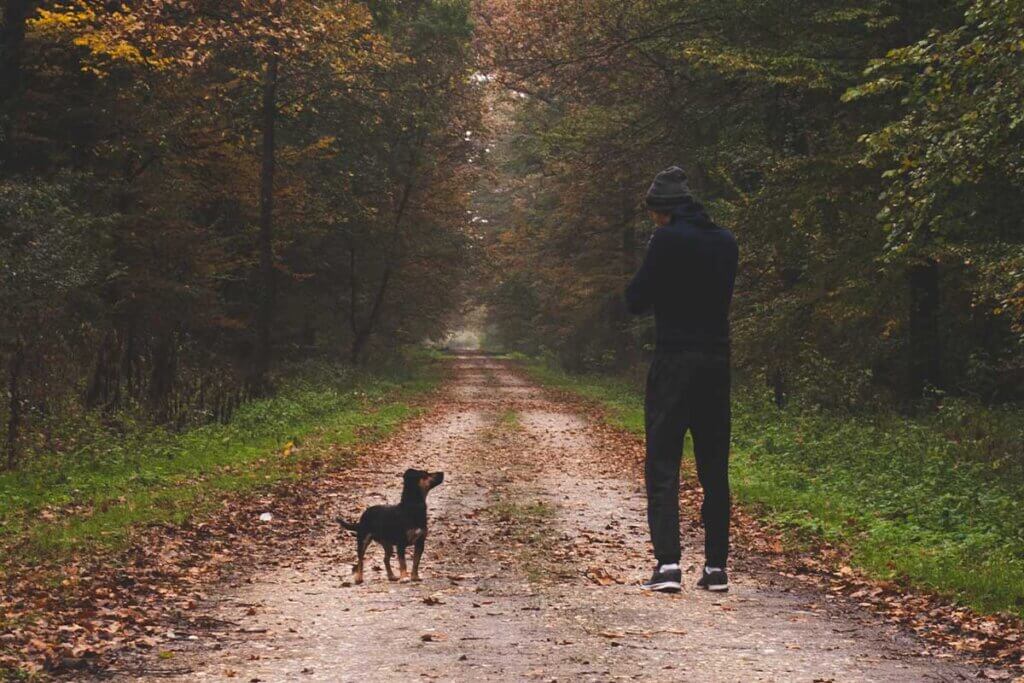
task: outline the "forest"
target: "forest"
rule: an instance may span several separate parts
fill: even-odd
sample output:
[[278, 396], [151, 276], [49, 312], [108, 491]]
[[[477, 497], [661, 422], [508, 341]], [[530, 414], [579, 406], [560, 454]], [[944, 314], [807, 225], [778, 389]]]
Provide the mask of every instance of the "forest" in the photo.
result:
[[987, 403], [1020, 400], [1024, 389], [1024, 233], [1022, 5], [1014, 1], [942, 2], [892, 1], [803, 3], [798, 11], [782, 2], [740, 2], [544, 3], [497, 3], [485, 26], [503, 85], [522, 96], [489, 161], [503, 193], [485, 198], [502, 231], [491, 252], [501, 276], [487, 297], [496, 338], [513, 350], [552, 352], [567, 368], [619, 370], [636, 362], [652, 342], [650, 322], [636, 323], [626, 315], [620, 290], [638, 264], [652, 229], [638, 198], [658, 169], [681, 164], [715, 219], [738, 234], [742, 262], [733, 317], [735, 362], [758, 381], [769, 385], [780, 405], [794, 394], [837, 408], [912, 402], [938, 394], [968, 396]]
[[459, 2], [100, 3], [11, 1], [4, 7], [0, 171], [4, 462], [11, 469], [32, 449], [57, 444], [70, 416], [128, 414], [179, 427], [227, 417], [242, 400], [272, 391], [272, 372], [281, 362], [312, 357], [361, 364], [370, 356], [445, 333], [467, 305], [486, 305], [489, 342], [506, 350], [550, 354], [568, 369], [618, 372], [637, 364], [651, 345], [651, 323], [627, 317], [620, 291], [642, 256], [651, 229], [639, 198], [656, 169], [679, 162], [717, 221], [739, 234], [743, 261], [734, 316], [734, 359], [751, 380], [767, 384], [780, 406], [794, 395], [834, 408], [908, 404], [948, 394], [990, 404], [1020, 400], [1024, 389], [1024, 294], [1021, 6], [1012, 0], [819, 2], [792, 13], [782, 2], [676, 1], [631, 3]]
[[[581, 397], [603, 428], [621, 430], [606, 452], [644, 433], [639, 379], [654, 351], [654, 320], [629, 315], [623, 293], [656, 231], [643, 199], [655, 173], [677, 164], [714, 221], [735, 233], [741, 257], [731, 313], [734, 412], [733, 469], [738, 501], [784, 536], [846, 549], [843, 570], [933, 594], [1024, 639], [1024, 525], [1017, 514], [1024, 482], [1024, 0], [478, 0], [0, 0], [0, 637], [14, 627], [26, 576], [42, 587], [82, 552], [101, 566], [162, 524], [191, 531], [193, 520], [328, 467], [354, 467], [350, 449], [369, 448], [441, 401], [469, 372], [440, 358], [446, 341], [470, 339], [539, 385]], [[0, 679], [82, 658], [51, 643], [43, 626], [0, 640]], [[957, 650], [984, 651], [1024, 673], [1019, 644], [995, 640], [987, 621]], [[486, 439], [530, 428], [521, 404], [500, 409]], [[532, 501], [502, 508], [498, 520], [547, 520]], [[480, 370], [499, 397], [506, 369]], [[969, 617], [942, 611], [940, 631]]]
[[471, 240], [465, 229], [467, 161], [475, 145], [464, 137], [479, 115], [477, 88], [466, 77], [470, 56], [469, 8], [463, 3], [315, 2], [17, 2], [4, 4], [0, 111], [0, 235], [4, 464], [12, 469], [38, 449], [74, 448], [76, 422], [98, 415], [110, 423], [138, 419], [178, 428], [228, 418], [240, 402], [271, 392], [280, 363], [313, 357], [359, 365], [378, 351], [440, 335], [460, 300]]

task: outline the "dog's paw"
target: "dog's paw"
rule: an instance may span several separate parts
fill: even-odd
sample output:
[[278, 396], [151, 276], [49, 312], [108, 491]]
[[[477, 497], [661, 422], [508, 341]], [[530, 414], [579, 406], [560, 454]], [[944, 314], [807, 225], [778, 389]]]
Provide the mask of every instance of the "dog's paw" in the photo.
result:
[[418, 583], [422, 581], [422, 578], [418, 575], [414, 575], [411, 577], [411, 581], [415, 583]]
[[399, 579], [401, 583], [409, 583], [411, 580], [409, 576], [403, 576]]

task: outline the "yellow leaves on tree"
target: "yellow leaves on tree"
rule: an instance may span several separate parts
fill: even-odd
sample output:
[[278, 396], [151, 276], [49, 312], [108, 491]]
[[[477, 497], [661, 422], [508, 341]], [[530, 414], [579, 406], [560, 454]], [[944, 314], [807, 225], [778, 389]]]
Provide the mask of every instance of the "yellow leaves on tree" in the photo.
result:
[[58, 10], [40, 9], [35, 17], [26, 24], [30, 32], [56, 42], [62, 42], [86, 49], [91, 58], [82, 62], [83, 70], [101, 77], [106, 75], [114, 64], [144, 65], [152, 68], [161, 69], [170, 66], [171, 60], [147, 52], [123, 37], [136, 22], [129, 10], [110, 13], [104, 19], [88, 2], [78, 1]]

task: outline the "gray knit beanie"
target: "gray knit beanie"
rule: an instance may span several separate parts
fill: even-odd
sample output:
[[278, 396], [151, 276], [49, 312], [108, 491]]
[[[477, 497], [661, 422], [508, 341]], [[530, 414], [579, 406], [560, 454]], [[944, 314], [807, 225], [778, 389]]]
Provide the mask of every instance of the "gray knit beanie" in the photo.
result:
[[689, 186], [685, 172], [677, 166], [672, 166], [657, 175], [646, 196], [646, 203], [649, 208], [656, 211], [667, 211], [694, 199]]

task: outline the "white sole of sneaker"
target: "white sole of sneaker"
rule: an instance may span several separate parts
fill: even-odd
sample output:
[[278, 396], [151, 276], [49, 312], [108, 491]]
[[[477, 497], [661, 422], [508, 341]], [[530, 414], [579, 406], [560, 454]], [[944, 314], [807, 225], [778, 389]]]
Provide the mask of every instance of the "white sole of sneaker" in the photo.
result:
[[641, 586], [641, 590], [651, 592], [677, 592], [681, 590], [681, 584], [677, 582], [670, 582], [662, 582], [655, 584]]
[[713, 592], [724, 592], [729, 590], [729, 584], [725, 584], [721, 585], [708, 586], [704, 588], [707, 590]]

